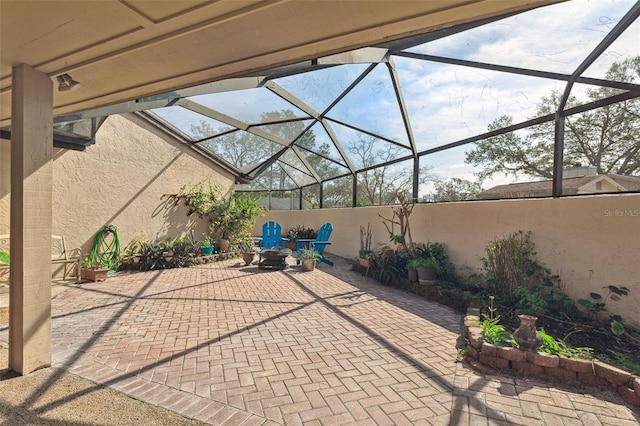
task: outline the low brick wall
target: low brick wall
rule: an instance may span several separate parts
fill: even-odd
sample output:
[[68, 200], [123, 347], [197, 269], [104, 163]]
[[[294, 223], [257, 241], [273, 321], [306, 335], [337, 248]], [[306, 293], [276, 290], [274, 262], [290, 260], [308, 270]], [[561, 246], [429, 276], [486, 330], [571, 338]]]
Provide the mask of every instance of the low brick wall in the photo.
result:
[[513, 347], [501, 347], [485, 342], [482, 336], [482, 327], [478, 325], [479, 313], [477, 309], [469, 309], [464, 319], [463, 335], [467, 340], [467, 358], [486, 366], [490, 366], [505, 371], [510, 371], [529, 376], [540, 376], [563, 381], [572, 380], [590, 385], [601, 386], [608, 386], [614, 388], [623, 399], [633, 405], [640, 406], [640, 377], [601, 362], [570, 358], [542, 353], [525, 352]]

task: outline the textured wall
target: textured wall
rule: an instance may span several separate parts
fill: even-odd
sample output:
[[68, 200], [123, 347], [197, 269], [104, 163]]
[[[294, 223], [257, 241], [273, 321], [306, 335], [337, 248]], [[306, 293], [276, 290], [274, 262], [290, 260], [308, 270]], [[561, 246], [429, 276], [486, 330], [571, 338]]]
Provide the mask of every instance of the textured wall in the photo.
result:
[[[104, 225], [116, 225], [122, 247], [134, 237], [144, 233], [146, 239], [159, 240], [184, 236], [195, 224], [187, 219], [185, 207], [169, 205], [161, 198], [163, 194], [179, 192], [180, 188], [189, 183], [208, 182], [228, 188], [233, 184], [233, 177], [199, 154], [194, 152], [134, 114], [109, 117], [98, 131], [96, 144], [87, 148], [85, 152], [57, 150], [54, 155], [53, 180], [53, 233], [64, 236], [69, 247], [82, 247], [84, 254], [89, 252], [96, 234]], [[9, 231], [8, 197], [9, 142], [2, 140], [0, 144], [0, 233]], [[195, 238], [200, 238], [204, 227], [196, 228]]]
[[10, 143], [8, 140], [0, 139], [0, 234], [6, 234], [10, 232], [9, 228], [10, 206]]
[[[575, 197], [571, 198], [463, 202], [417, 205], [411, 217], [412, 233], [416, 242], [445, 242], [449, 255], [460, 272], [465, 265], [473, 271], [479, 271], [485, 247], [492, 238], [518, 230], [531, 231], [539, 261], [561, 276], [566, 292], [573, 298], [589, 298], [589, 292], [605, 293], [602, 287], [607, 285], [626, 286], [631, 290], [630, 295], [618, 301], [607, 301], [607, 308], [623, 317], [626, 323], [640, 327], [640, 194]], [[281, 223], [284, 229], [300, 224], [317, 228], [325, 222], [332, 222], [334, 228], [328, 252], [348, 258], [356, 258], [359, 248], [359, 225], [371, 224], [374, 243], [388, 243], [390, 237], [377, 213], [390, 216], [390, 207], [366, 207], [354, 209], [334, 209], [303, 211], [271, 211], [263, 220], [275, 220]], [[256, 229], [253, 234], [260, 235]]]

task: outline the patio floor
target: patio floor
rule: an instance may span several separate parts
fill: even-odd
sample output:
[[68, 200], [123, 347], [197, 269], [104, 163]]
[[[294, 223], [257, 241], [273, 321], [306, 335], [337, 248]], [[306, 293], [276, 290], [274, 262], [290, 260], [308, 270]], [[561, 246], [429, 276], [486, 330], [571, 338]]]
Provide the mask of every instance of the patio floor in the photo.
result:
[[[283, 271], [261, 271], [254, 265], [244, 267], [238, 259], [189, 268], [117, 275], [104, 282], [73, 285], [53, 299], [53, 364], [95, 382], [109, 386], [132, 397], [211, 424], [247, 425], [346, 424], [386, 425], [419, 424], [461, 425], [474, 424], [579, 425], [636, 425], [640, 420], [638, 410], [630, 408], [610, 392], [550, 385], [530, 380], [480, 374], [457, 362], [455, 344], [462, 316], [457, 312], [351, 272], [349, 261], [337, 258], [334, 269], [324, 265], [307, 274], [294, 265]], [[7, 328], [0, 330], [0, 340], [7, 342]]]

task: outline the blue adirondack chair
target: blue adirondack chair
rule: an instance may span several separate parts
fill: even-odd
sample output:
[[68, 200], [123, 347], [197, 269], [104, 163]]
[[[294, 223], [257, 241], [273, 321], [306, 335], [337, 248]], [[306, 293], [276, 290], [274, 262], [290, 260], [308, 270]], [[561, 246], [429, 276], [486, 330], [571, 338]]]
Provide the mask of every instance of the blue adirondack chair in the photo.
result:
[[[290, 239], [282, 237], [282, 228], [280, 224], [274, 221], [270, 221], [263, 224], [262, 229], [262, 237], [260, 241], [260, 245], [261, 249], [267, 249], [275, 247], [280, 247], [286, 245]], [[259, 252], [259, 262], [262, 258]]]
[[[333, 262], [325, 258], [323, 253], [326, 246], [332, 244], [329, 240], [331, 234], [333, 229], [331, 223], [326, 223], [320, 227], [320, 228], [315, 239], [301, 239], [297, 240], [297, 245], [296, 252], [299, 253], [303, 250], [305, 246], [312, 247], [319, 255], [319, 261], [327, 264], [333, 267], [334, 263]], [[298, 259], [297, 261], [298, 265], [300, 262]]]

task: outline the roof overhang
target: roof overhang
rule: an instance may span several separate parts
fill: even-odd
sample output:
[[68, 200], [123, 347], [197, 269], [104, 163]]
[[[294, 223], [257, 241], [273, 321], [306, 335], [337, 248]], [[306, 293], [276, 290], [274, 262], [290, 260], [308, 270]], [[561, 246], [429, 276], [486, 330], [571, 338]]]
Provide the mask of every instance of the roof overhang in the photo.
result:
[[57, 77], [66, 73], [82, 84], [77, 91], [54, 92], [54, 116], [66, 114], [123, 102], [274, 67], [288, 65], [361, 47], [386, 43], [476, 20], [514, 13], [554, 3], [561, 0], [465, 0], [397, 1], [373, 0], [329, 2], [318, 0], [222, 0], [214, 2], [199, 0], [177, 2], [130, 0], [90, 2], [86, 1], [34, 1], [24, 2], [0, 0], [0, 128], [10, 125], [12, 67], [25, 63], [50, 76], [57, 88]]

